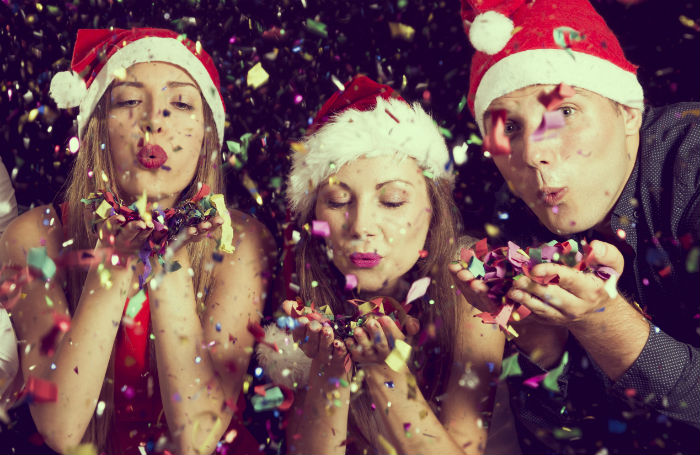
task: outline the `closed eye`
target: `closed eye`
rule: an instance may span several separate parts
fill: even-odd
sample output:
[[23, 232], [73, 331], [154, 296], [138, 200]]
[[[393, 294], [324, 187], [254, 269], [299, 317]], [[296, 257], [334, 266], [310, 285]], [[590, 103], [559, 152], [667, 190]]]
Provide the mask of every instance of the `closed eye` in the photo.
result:
[[115, 103], [118, 107], [135, 107], [141, 104], [141, 100], [135, 99], [128, 99], [130, 100], [117, 101], [119, 102]]
[[405, 204], [405, 201], [395, 202], [386, 201], [382, 201], [382, 205], [383, 205], [389, 208], [396, 208], [400, 207]]
[[174, 107], [179, 110], [189, 111], [194, 109], [194, 107], [190, 104], [179, 101], [175, 101], [171, 103], [173, 107]]

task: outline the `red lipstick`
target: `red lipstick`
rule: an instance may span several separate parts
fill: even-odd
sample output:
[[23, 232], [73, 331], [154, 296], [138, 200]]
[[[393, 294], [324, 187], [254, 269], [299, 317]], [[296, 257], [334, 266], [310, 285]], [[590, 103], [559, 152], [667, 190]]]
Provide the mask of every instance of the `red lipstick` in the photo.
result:
[[161, 146], [153, 144], [147, 144], [140, 149], [137, 155], [137, 159], [141, 165], [148, 169], [153, 169], [161, 167], [166, 162], [168, 158], [167, 154]]
[[375, 253], [354, 253], [349, 256], [352, 263], [361, 268], [371, 268], [376, 267], [380, 262], [383, 257]]

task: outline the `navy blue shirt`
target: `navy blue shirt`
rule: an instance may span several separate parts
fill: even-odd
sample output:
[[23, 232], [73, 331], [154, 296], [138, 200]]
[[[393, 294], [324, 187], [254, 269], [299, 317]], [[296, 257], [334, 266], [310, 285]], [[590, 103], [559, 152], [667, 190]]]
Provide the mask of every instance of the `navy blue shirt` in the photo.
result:
[[[569, 360], [558, 382], [560, 392], [552, 392], [541, 387], [534, 389], [523, 385], [523, 380], [546, 372], [521, 353], [518, 359], [524, 375], [507, 378], [521, 447], [525, 453], [700, 453], [700, 285], [698, 267], [700, 220], [700, 103], [682, 103], [662, 108], [648, 108], [643, 117], [638, 157], [632, 173], [611, 213], [612, 231], [625, 230], [625, 269], [618, 284], [619, 289], [642, 307], [650, 319], [649, 337], [639, 357], [618, 381], [612, 382], [593, 362], [574, 337], [570, 336], [566, 344]], [[555, 236], [536, 229], [527, 234], [532, 241], [534, 232], [540, 241], [550, 240]], [[514, 228], [522, 231], [522, 219], [513, 216]], [[591, 240], [597, 236], [592, 230], [578, 235]]]

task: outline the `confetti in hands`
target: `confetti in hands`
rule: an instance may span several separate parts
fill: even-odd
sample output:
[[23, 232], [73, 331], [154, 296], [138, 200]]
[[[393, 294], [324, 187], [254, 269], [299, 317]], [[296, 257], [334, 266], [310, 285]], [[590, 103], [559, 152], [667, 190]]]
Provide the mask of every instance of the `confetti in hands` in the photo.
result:
[[140, 198], [132, 204], [127, 206], [108, 191], [101, 191], [92, 194], [80, 201], [93, 210], [98, 220], [103, 220], [115, 215], [120, 215], [124, 217], [124, 224], [137, 220], [141, 220], [153, 223], [153, 230], [141, 246], [139, 255], [142, 260], [148, 257], [157, 257], [161, 260], [169, 243], [188, 227], [197, 225], [213, 218], [218, 215], [223, 218], [222, 233], [219, 249], [231, 253], [233, 249], [231, 242], [233, 238], [231, 220], [222, 195], [209, 195], [210, 190], [207, 185], [203, 185], [201, 189], [194, 198], [184, 201], [173, 208], [148, 210], [145, 198]]
[[588, 245], [583, 253], [574, 239], [561, 243], [554, 241], [539, 246], [523, 249], [511, 241], [506, 246], [489, 250], [485, 238], [475, 244], [474, 250], [463, 248], [460, 253], [460, 260], [449, 268], [454, 274], [466, 269], [473, 278], [486, 284], [487, 288], [486, 294], [495, 309], [478, 314], [484, 323], [497, 324], [505, 332], [514, 337], [518, 335], [508, 322], [517, 321], [528, 316], [531, 311], [511, 300], [506, 295], [513, 285], [513, 281], [525, 276], [542, 285], [556, 284], [560, 281], [557, 275], [536, 276], [530, 273], [535, 265], [543, 263], [556, 263], [569, 266], [581, 271], [589, 271], [605, 281], [618, 274], [609, 266], [590, 266]]

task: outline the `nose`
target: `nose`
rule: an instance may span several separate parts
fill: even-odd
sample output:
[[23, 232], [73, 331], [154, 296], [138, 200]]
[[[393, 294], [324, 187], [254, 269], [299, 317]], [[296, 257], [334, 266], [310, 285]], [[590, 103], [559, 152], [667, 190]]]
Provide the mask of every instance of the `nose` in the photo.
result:
[[164, 130], [164, 118], [168, 116], [168, 111], [152, 100], [150, 100], [145, 107], [140, 124], [141, 130], [145, 133], [150, 135], [153, 134], [161, 134]]
[[522, 139], [523, 145], [523, 160], [529, 167], [538, 168], [546, 167], [554, 165], [559, 160], [561, 152], [561, 142], [557, 137], [558, 133], [554, 132], [552, 136], [541, 138], [537, 140], [532, 137], [536, 127], [528, 131], [526, 136]]
[[358, 200], [348, 212], [348, 220], [347, 224], [349, 233], [353, 239], [363, 239], [377, 235], [378, 231], [378, 219], [370, 201], [360, 201]]

